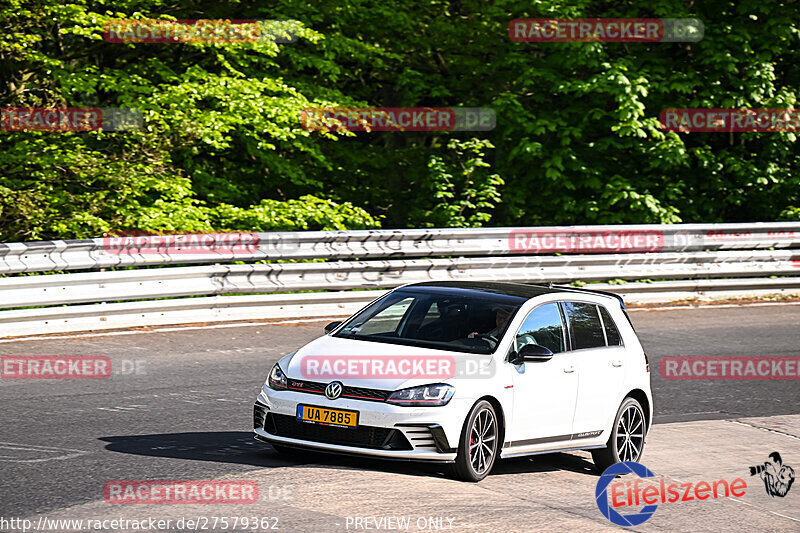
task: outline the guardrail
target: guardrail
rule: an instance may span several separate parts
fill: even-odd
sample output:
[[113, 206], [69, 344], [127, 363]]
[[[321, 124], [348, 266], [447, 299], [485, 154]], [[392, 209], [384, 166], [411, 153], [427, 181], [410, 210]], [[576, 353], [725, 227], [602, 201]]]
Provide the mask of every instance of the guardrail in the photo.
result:
[[[227, 234], [212, 236], [138, 236], [7, 244], [0, 245], [0, 273], [8, 274], [0, 283], [0, 336], [178, 323], [271, 318], [314, 317], [349, 314], [375, 297], [374, 291], [307, 294], [268, 294], [284, 292], [387, 288], [418, 281], [458, 279], [530, 282], [556, 282], [661, 279], [680, 280], [605, 286], [635, 301], [684, 298], [716, 292], [726, 294], [800, 291], [797, 275], [800, 271], [800, 223], [759, 223], [755, 224], [720, 224], [409, 230]], [[91, 272], [21, 276], [12, 274], [87, 269]], [[113, 267], [144, 267], [158, 265], [170, 268], [143, 268], [103, 271]], [[174, 266], [170, 265], [246, 262], [253, 264], [217, 264], [201, 266]], [[327, 260], [323, 262], [268, 263], [264, 261]]]
[[308, 232], [240, 233], [238, 241], [228, 240], [209, 247], [193, 236], [127, 236], [65, 241], [52, 241], [0, 244], [0, 274], [46, 271], [95, 269], [128, 266], [210, 263], [241, 261], [323, 259], [328, 260], [454, 256], [498, 256], [518, 254], [676, 252], [707, 250], [787, 248], [800, 247], [800, 223], [777, 223], [589, 226], [527, 228], [431, 229]]

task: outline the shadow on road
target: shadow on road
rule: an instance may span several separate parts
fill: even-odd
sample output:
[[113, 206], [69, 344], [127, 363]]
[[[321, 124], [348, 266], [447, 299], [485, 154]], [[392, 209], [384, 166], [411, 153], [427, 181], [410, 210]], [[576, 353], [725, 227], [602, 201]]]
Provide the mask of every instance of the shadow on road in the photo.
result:
[[106, 449], [115, 452], [147, 456], [250, 465], [267, 468], [272, 467], [284, 467], [291, 463], [275, 453], [270, 446], [254, 440], [251, 432], [193, 432], [181, 433], [101, 437], [99, 440], [107, 442]]
[[567, 471], [594, 476], [599, 476], [592, 461], [580, 456], [566, 453], [551, 453], [503, 460], [493, 468], [491, 475], [505, 474]]
[[[340, 455], [309, 451], [290, 456], [279, 455], [269, 444], [256, 441], [250, 432], [192, 432], [181, 433], [100, 437], [101, 441], [107, 442], [106, 449], [114, 452], [146, 456], [249, 465], [264, 468], [311, 465], [332, 468], [373, 470], [407, 475], [445, 477], [445, 466], [436, 464], [381, 460], [358, 456]], [[524, 458], [504, 460], [495, 465], [491, 475], [504, 474], [546, 472], [561, 470], [596, 475], [591, 462], [579, 456], [557, 453]]]

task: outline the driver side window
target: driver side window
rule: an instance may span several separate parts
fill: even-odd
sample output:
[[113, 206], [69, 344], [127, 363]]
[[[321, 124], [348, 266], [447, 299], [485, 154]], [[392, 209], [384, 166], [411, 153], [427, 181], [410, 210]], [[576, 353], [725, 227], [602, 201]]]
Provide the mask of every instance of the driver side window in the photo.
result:
[[527, 344], [537, 344], [551, 350], [554, 354], [566, 351], [565, 345], [564, 330], [560, 311], [557, 303], [549, 303], [538, 307], [530, 312], [517, 333], [515, 340], [515, 350], [518, 350]]

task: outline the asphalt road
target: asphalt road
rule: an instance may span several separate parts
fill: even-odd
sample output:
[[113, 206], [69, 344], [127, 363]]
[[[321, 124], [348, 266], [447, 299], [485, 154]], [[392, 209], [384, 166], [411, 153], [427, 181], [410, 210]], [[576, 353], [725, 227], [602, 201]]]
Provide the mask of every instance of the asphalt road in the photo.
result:
[[[105, 380], [0, 380], [0, 469], [0, 516], [25, 516], [102, 499], [102, 486], [107, 480], [144, 479], [202, 479], [290, 465], [276, 456], [269, 446], [252, 440], [252, 403], [273, 361], [323, 332], [321, 323], [309, 325], [258, 325], [229, 328], [215, 328], [0, 342], [0, 355], [104, 355], [110, 357], [115, 368], [139, 368], [139, 373], [116, 374]], [[662, 422], [768, 416], [800, 413], [800, 388], [797, 381], [663, 381], [658, 374], [659, 358], [669, 355], [797, 355], [800, 330], [800, 305], [634, 311], [632, 319], [651, 361], [657, 423]], [[329, 457], [314, 463], [387, 472], [436, 476], [434, 467]], [[565, 460], [559, 456], [545, 456], [555, 470]], [[498, 471], [506, 473], [521, 463], [508, 462]]]

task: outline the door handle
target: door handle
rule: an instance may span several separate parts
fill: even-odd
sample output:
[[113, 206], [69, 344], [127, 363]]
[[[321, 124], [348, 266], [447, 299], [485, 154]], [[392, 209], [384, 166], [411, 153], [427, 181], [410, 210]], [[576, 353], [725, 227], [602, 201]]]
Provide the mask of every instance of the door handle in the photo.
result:
[[563, 368], [563, 372], [566, 373], [573, 373], [575, 369], [574, 370], [574, 366], [570, 365], [571, 366], [565, 367]]
[[611, 366], [616, 367], [621, 367], [623, 364], [622, 360], [612, 360], [611, 362]]

